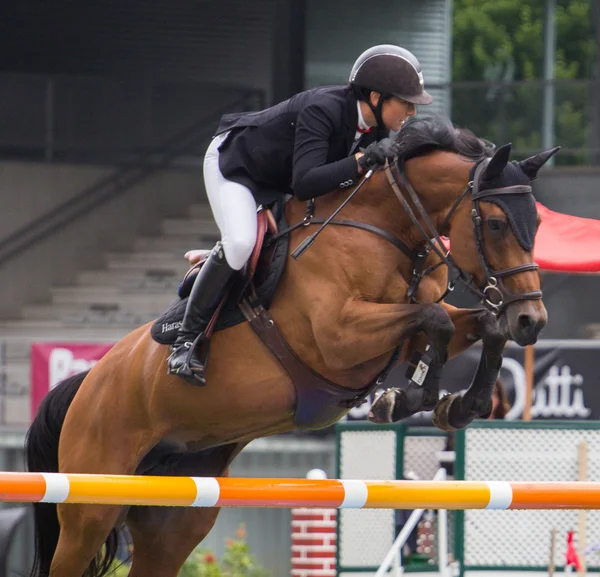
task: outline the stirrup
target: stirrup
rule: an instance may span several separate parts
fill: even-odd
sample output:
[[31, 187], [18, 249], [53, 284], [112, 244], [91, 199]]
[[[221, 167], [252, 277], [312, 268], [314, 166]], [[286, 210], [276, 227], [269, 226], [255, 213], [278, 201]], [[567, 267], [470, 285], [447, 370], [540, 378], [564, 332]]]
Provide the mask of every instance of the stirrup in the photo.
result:
[[[168, 368], [168, 374], [172, 374], [180, 377], [191, 383], [204, 385], [206, 383], [204, 375], [205, 365], [200, 359], [196, 359], [198, 367], [192, 367], [192, 363], [197, 346], [201, 340], [205, 339], [205, 334], [203, 330], [192, 342], [187, 341], [178, 347], [173, 349], [167, 360]], [[175, 356], [182, 353], [182, 349], [188, 349], [180, 366], [173, 369], [171, 363]]]

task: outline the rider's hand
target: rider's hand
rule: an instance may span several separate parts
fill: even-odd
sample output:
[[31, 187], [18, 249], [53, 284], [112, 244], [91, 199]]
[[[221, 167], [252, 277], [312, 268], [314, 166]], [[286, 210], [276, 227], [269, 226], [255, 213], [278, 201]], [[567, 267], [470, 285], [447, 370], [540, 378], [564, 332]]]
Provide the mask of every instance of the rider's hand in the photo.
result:
[[371, 143], [364, 151], [364, 155], [357, 159], [359, 166], [365, 170], [367, 170], [384, 165], [386, 159], [391, 160], [396, 157], [398, 150], [398, 145], [392, 138], [385, 138], [379, 141]]
[[354, 155], [357, 163], [357, 166], [359, 174], [361, 174], [365, 172], [360, 160], [364, 155], [364, 153], [363, 152], [359, 152]]
[[202, 249], [198, 249], [196, 250], [191, 250], [185, 253], [184, 258], [192, 265], [193, 265], [201, 261], [206, 259], [210, 253], [210, 250]]

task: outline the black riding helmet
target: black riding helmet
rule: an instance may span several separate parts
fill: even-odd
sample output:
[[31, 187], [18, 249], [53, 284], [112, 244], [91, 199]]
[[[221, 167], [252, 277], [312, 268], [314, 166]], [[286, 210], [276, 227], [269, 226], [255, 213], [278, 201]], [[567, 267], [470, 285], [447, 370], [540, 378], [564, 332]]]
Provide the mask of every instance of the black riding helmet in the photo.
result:
[[[383, 125], [381, 110], [383, 102], [390, 97], [395, 96], [411, 103], [425, 105], [431, 104], [433, 100], [432, 96], [424, 90], [424, 81], [420, 63], [410, 51], [394, 45], [378, 45], [367, 50], [360, 55], [354, 64], [350, 73], [349, 82], [359, 97], [367, 102], [374, 114], [379, 128]], [[364, 98], [364, 91], [375, 91], [381, 94], [377, 108], [372, 105], [369, 98]]]

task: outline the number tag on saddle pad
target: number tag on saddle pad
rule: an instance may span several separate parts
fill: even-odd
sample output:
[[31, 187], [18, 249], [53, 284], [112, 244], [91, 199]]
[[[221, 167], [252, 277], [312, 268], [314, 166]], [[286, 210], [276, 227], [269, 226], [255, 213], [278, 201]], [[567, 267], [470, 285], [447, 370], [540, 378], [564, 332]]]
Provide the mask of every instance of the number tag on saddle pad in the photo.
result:
[[423, 384], [429, 371], [430, 365], [433, 359], [429, 355], [416, 352], [411, 359], [409, 366], [406, 373], [406, 377], [419, 385]]

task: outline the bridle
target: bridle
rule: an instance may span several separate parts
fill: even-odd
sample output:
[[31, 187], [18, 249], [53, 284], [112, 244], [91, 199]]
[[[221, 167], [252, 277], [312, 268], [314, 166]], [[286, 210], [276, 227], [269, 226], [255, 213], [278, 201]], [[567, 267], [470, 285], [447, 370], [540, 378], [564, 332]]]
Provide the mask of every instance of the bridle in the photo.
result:
[[[474, 277], [466, 273], [456, 264], [449, 251], [444, 252], [441, 248], [445, 245], [406, 174], [404, 160], [401, 159], [398, 170], [396, 163], [391, 164], [386, 160], [384, 170], [391, 188], [402, 206], [423, 237], [424, 243], [419, 249], [413, 250], [402, 241], [388, 232], [371, 224], [350, 220], [332, 220], [314, 217], [314, 198], [307, 201], [305, 219], [272, 236], [267, 243], [267, 246], [298, 228], [327, 223], [333, 225], [357, 228], [380, 236], [403, 252], [413, 262], [413, 271], [407, 295], [411, 303], [418, 304], [416, 296], [421, 281], [439, 267], [446, 264], [448, 271], [448, 283], [445, 291], [436, 302], [441, 302], [459, 283], [476, 296], [486, 309], [496, 315], [500, 315], [510, 303], [525, 300], [541, 300], [543, 295], [541, 289], [523, 293], [513, 293], [505, 285], [504, 278], [525, 272], [538, 270], [539, 266], [533, 262], [502, 270], [493, 270], [486, 256], [482, 226], [483, 222], [480, 207], [481, 200], [494, 195], [532, 194], [531, 186], [523, 185], [481, 190], [480, 185], [481, 176], [491, 159], [487, 158], [476, 164], [473, 178], [451, 207], [442, 224], [441, 230], [446, 230], [457, 209], [470, 193], [472, 200], [471, 214], [473, 223], [477, 250], [485, 275], [482, 287], [478, 286]], [[434, 265], [424, 268], [426, 261], [432, 249], [441, 260]], [[402, 190], [406, 190], [414, 208], [409, 203]], [[400, 187], [396, 175], [399, 174]]]
[[[531, 186], [523, 185], [481, 190], [480, 185], [481, 176], [491, 159], [486, 158], [476, 166], [473, 179], [459, 196], [444, 219], [441, 229], [446, 230], [454, 214], [465, 198], [471, 192], [472, 204], [471, 216], [474, 228], [477, 251], [486, 275], [482, 287], [478, 286], [473, 276], [463, 272], [453, 259], [449, 251], [445, 253], [439, 248], [445, 246], [439, 234], [428, 215], [418, 195], [406, 175], [404, 160], [401, 161], [399, 171], [387, 161], [384, 168], [388, 181], [397, 198], [412, 221], [424, 237], [425, 245], [418, 254], [409, 288], [409, 298], [416, 303], [415, 295], [422, 279], [443, 263], [448, 267], [449, 278], [447, 289], [438, 302], [444, 299], [454, 288], [456, 284], [460, 283], [476, 296], [485, 307], [495, 315], [499, 315], [511, 303], [524, 300], [540, 300], [543, 295], [541, 289], [524, 293], [513, 293], [505, 285], [504, 278], [524, 272], [538, 270], [539, 266], [533, 262], [502, 270], [493, 270], [486, 256], [482, 227], [483, 223], [480, 207], [480, 201], [493, 195], [516, 194], [531, 194], [532, 190]], [[440, 262], [423, 271], [424, 262], [432, 249], [439, 256]], [[411, 207], [396, 179], [394, 172], [398, 172], [402, 186], [406, 190], [415, 209]], [[423, 224], [414, 212], [416, 211], [422, 220]]]

